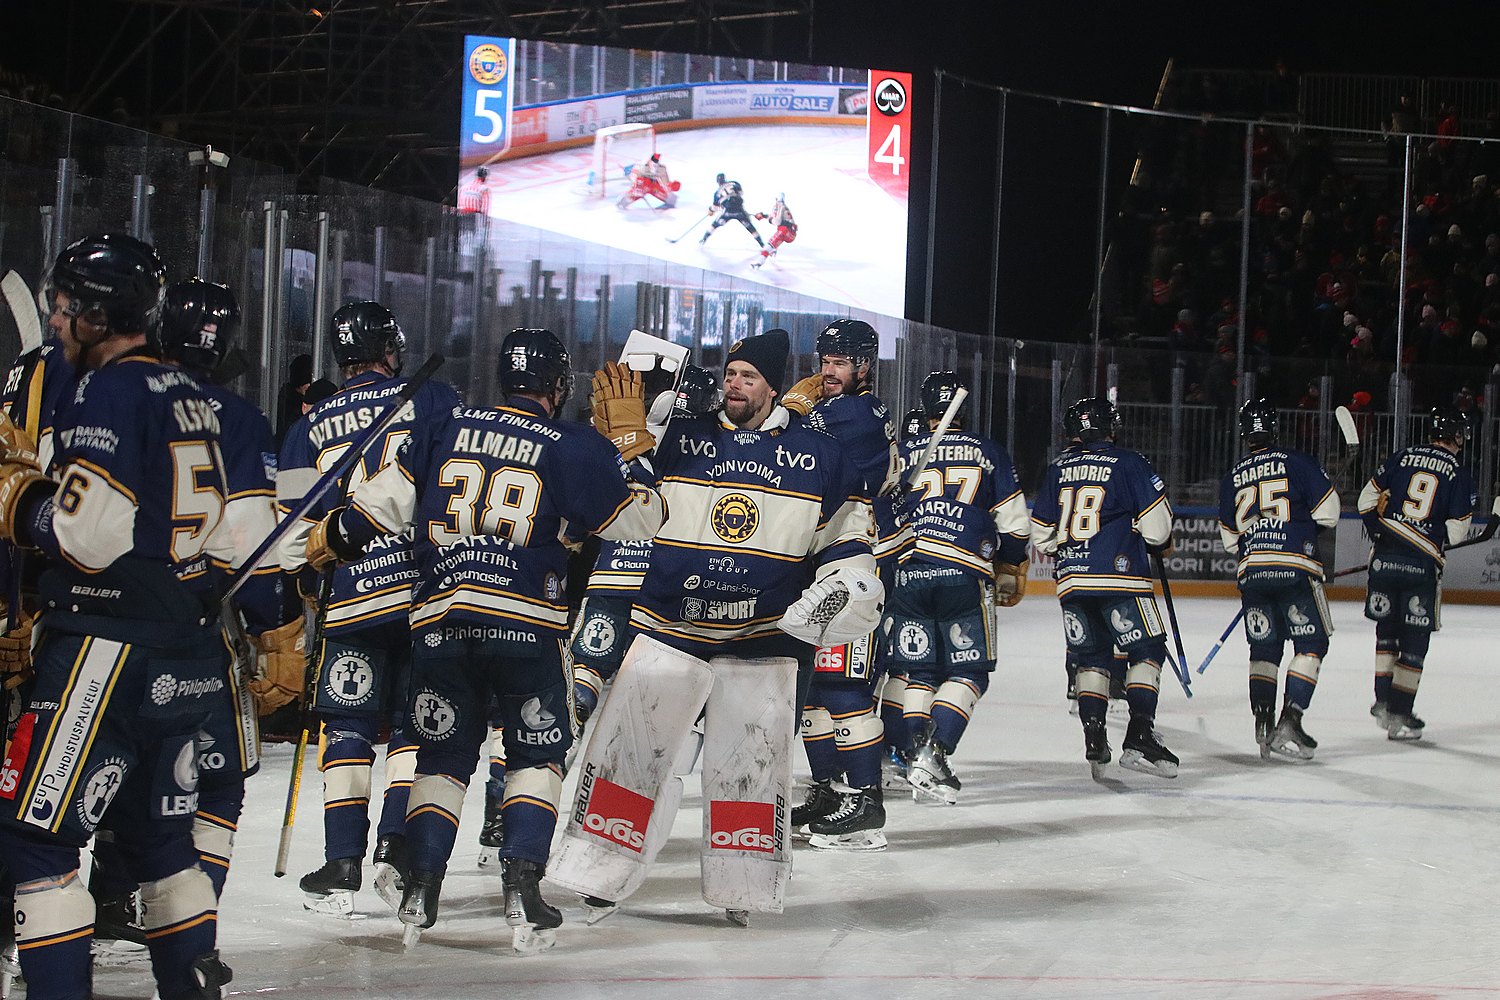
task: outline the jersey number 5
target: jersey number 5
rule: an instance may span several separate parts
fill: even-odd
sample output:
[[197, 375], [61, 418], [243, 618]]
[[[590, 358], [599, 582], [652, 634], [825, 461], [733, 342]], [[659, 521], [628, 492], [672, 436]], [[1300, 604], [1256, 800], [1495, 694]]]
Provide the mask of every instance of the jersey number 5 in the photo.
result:
[[[1235, 496], [1237, 531], [1244, 532], [1253, 521], [1263, 517], [1284, 522], [1291, 520], [1290, 502], [1285, 495], [1290, 489], [1288, 479], [1276, 478], [1245, 486], [1238, 491]], [[1252, 508], [1257, 511], [1253, 515]]]

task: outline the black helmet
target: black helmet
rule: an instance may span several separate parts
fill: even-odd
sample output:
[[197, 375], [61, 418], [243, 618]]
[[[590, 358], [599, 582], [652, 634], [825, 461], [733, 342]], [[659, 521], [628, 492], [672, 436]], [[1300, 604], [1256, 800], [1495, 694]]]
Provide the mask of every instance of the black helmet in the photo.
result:
[[234, 293], [224, 285], [207, 282], [195, 277], [172, 285], [166, 290], [160, 330], [161, 345], [164, 356], [199, 374], [210, 374], [221, 364], [240, 323], [240, 312]]
[[1439, 406], [1433, 408], [1429, 417], [1429, 440], [1449, 442], [1459, 446], [1463, 445], [1470, 435], [1470, 429], [1468, 420], [1463, 412], [1452, 406]]
[[[923, 411], [930, 418], [939, 418], [944, 414], [959, 388], [964, 387], [961, 379], [955, 371], [931, 372], [923, 381], [920, 388], [920, 399]], [[964, 412], [961, 406], [959, 413]]]
[[878, 355], [878, 337], [874, 329], [866, 322], [855, 319], [839, 319], [829, 324], [819, 335], [816, 341], [816, 352], [819, 357], [836, 356], [848, 357], [856, 363], [873, 362]]
[[561, 341], [547, 329], [514, 329], [503, 341], [498, 366], [499, 380], [504, 393], [525, 392], [544, 394], [558, 393], [552, 405], [556, 413], [570, 396], [573, 386], [570, 355]]
[[689, 364], [684, 366], [672, 410], [673, 416], [705, 416], [717, 413], [723, 407], [723, 394], [718, 378], [712, 371]]
[[902, 441], [908, 441], [924, 433], [929, 429], [927, 416], [922, 408], [913, 408], [906, 413], [901, 424]]
[[1267, 446], [1276, 442], [1278, 437], [1278, 416], [1276, 408], [1268, 399], [1262, 398], [1248, 401], [1239, 410], [1239, 425], [1241, 437], [1251, 448]]
[[1115, 406], [1107, 397], [1090, 397], [1076, 401], [1066, 412], [1064, 418], [1064, 430], [1069, 437], [1089, 442], [1112, 438], [1118, 430], [1119, 416]]
[[726, 175], [721, 172], [716, 175], [716, 183], [721, 185], [725, 183], [726, 179]]
[[331, 318], [330, 327], [336, 364], [342, 367], [364, 363], [384, 361], [388, 354], [395, 354], [398, 369], [406, 343], [404, 335], [392, 312], [380, 303], [372, 301], [355, 301], [340, 307]]
[[58, 255], [45, 281], [44, 289], [50, 307], [59, 291], [70, 298], [68, 315], [75, 318], [97, 310], [103, 318], [90, 321], [107, 329], [110, 334], [154, 334], [160, 313], [166, 274], [165, 267], [153, 247], [128, 235], [111, 233], [86, 237], [71, 244]]

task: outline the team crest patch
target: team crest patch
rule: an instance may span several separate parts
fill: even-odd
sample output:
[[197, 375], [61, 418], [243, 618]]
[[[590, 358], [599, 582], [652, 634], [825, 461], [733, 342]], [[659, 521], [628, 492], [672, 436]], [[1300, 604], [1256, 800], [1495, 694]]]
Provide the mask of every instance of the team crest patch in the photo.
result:
[[1122, 554], [1117, 556], [1114, 562], [1114, 567], [1117, 573], [1127, 573], [1130, 569], [1130, 561], [1128, 557]]
[[352, 652], [344, 652], [339, 655], [329, 667], [327, 694], [334, 701], [345, 706], [355, 706], [367, 700], [374, 687], [375, 674], [368, 657]]
[[1063, 615], [1065, 634], [1069, 643], [1076, 645], [1084, 641], [1086, 633], [1083, 623], [1077, 615], [1070, 611], [1065, 611]]
[[903, 655], [909, 658], [916, 658], [925, 655], [931, 646], [926, 630], [920, 625], [913, 623], [906, 623], [901, 628], [897, 640], [898, 646]]
[[733, 493], [723, 497], [714, 505], [711, 515], [711, 524], [716, 535], [725, 542], [737, 543], [746, 541], [757, 531], [760, 515], [758, 509], [752, 499], [742, 493]]
[[590, 652], [599, 655], [609, 652], [613, 648], [616, 638], [616, 629], [607, 615], [594, 615], [589, 618], [580, 633], [581, 645]]
[[110, 757], [94, 767], [84, 780], [82, 794], [77, 803], [77, 809], [80, 825], [88, 832], [94, 831], [101, 821], [108, 806], [125, 778], [126, 770], [125, 761], [118, 757]]
[[444, 738], [455, 729], [457, 722], [457, 713], [453, 705], [440, 695], [429, 689], [423, 689], [413, 701], [412, 718], [419, 731], [430, 739], [436, 740]]
[[1388, 616], [1391, 610], [1391, 604], [1389, 599], [1385, 594], [1376, 592], [1369, 595], [1368, 604], [1370, 614], [1375, 618], [1382, 619]]
[[1269, 617], [1263, 612], [1257, 609], [1252, 609], [1246, 613], [1245, 620], [1247, 633], [1253, 640], [1265, 640], [1271, 635], [1271, 623]]

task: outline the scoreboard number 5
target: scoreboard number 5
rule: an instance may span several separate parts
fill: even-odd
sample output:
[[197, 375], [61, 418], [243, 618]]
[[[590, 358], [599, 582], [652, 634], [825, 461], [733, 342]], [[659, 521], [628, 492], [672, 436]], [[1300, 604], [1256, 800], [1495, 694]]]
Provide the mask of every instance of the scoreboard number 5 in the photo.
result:
[[488, 101], [493, 100], [503, 101], [505, 95], [502, 91], [490, 89], [480, 89], [475, 92], [473, 115], [476, 119], [484, 119], [489, 121], [491, 125], [490, 131], [484, 133], [474, 132], [471, 137], [473, 142], [492, 143], [502, 138], [504, 129], [502, 113], [487, 106]]

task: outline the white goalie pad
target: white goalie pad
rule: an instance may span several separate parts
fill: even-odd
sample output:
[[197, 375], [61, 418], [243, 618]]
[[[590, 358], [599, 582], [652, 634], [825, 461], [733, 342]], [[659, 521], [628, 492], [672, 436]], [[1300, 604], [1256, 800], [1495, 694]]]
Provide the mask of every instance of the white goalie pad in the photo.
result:
[[590, 722], [591, 734], [582, 762], [576, 800], [547, 872], [550, 881], [580, 893], [618, 902], [638, 888], [670, 830], [681, 795], [681, 782], [674, 777], [673, 763], [710, 693], [714, 678], [707, 663], [643, 635], [635, 638], [602, 705]]
[[812, 584], [778, 621], [778, 628], [794, 637], [817, 646], [834, 646], [853, 641], [870, 633], [880, 624], [885, 592], [883, 584], [875, 573], [862, 568], [846, 566], [834, 570]]
[[789, 828], [792, 757], [795, 723], [796, 660], [786, 657], [748, 660], [717, 656], [710, 661], [714, 685], [708, 699], [702, 770], [703, 801], [702, 894], [705, 901], [716, 908], [760, 912], [781, 912], [792, 869]]

